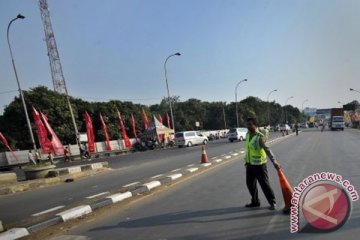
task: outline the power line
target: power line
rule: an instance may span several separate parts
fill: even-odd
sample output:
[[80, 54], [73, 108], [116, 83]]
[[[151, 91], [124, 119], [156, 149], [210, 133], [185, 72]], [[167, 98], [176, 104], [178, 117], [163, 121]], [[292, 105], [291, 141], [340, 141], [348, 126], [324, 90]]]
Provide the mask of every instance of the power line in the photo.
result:
[[16, 92], [19, 90], [7, 90], [9, 91], [4, 91], [0, 92], [0, 94], [4, 94], [9, 93]]

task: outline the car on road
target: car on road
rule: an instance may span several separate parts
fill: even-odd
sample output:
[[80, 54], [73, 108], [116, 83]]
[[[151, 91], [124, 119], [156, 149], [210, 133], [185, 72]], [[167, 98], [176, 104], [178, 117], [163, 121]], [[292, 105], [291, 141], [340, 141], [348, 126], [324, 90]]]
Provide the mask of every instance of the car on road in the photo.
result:
[[244, 141], [246, 138], [247, 128], [232, 128], [231, 130], [230, 128], [228, 135], [228, 139], [230, 142], [237, 141]]
[[289, 125], [287, 124], [280, 124], [279, 130], [282, 131], [290, 131], [291, 129]]
[[275, 125], [272, 127], [274, 132], [276, 132], [280, 131], [280, 124], [276, 124], [278, 125]]
[[194, 145], [205, 144], [209, 143], [208, 142], [208, 137], [207, 137], [200, 132], [196, 131], [186, 131], [182, 132], [177, 132], [175, 135], [175, 142], [178, 147], [185, 147], [183, 146], [190, 147]]

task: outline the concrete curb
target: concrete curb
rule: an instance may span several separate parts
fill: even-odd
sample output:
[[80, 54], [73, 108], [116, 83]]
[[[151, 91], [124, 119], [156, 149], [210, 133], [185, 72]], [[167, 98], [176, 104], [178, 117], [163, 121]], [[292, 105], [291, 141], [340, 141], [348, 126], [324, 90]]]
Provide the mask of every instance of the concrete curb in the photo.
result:
[[68, 175], [72, 174], [86, 171], [95, 170], [103, 168], [108, 168], [108, 162], [100, 162], [96, 163], [74, 166], [64, 168], [60, 168], [49, 171], [48, 176], [53, 177]]
[[[199, 164], [191, 168], [185, 168], [181, 171], [175, 173], [173, 172], [166, 174], [162, 174], [160, 179], [147, 182], [140, 185], [136, 184], [130, 187], [124, 192], [115, 193], [102, 199], [96, 201], [89, 205], [82, 205], [63, 211], [48, 219], [25, 228], [13, 228], [6, 231], [7, 232], [0, 233], [0, 240], [15, 240], [39, 231], [51, 226], [74, 219], [83, 217], [98, 209], [127, 200], [139, 195], [150, 192], [159, 187], [166, 184], [177, 181], [185, 176], [194, 175], [207, 169], [212, 169], [224, 162], [228, 162], [240, 157], [243, 156], [244, 152], [240, 150], [238, 155], [234, 155], [229, 159], [226, 154], [222, 157], [217, 157], [211, 163]], [[295, 134], [291, 134], [270, 141], [267, 143], [272, 143], [282, 139], [285, 139]]]

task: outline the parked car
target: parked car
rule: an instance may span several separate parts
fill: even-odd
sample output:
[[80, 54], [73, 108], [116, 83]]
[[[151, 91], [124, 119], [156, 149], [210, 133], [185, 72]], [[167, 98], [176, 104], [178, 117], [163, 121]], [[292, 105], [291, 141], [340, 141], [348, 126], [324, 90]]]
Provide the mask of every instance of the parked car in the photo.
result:
[[290, 131], [291, 129], [289, 125], [287, 124], [280, 124], [279, 131]]
[[182, 147], [186, 146], [189, 147], [195, 145], [203, 144], [207, 144], [209, 140], [208, 139], [206, 136], [197, 131], [185, 131], [183, 132], [177, 132], [175, 135], [175, 142], [178, 147]]
[[280, 124], [275, 125], [273, 127], [273, 131], [275, 132], [280, 131]]
[[228, 134], [228, 139], [230, 142], [237, 141], [244, 141], [246, 138], [247, 128], [231, 128]]

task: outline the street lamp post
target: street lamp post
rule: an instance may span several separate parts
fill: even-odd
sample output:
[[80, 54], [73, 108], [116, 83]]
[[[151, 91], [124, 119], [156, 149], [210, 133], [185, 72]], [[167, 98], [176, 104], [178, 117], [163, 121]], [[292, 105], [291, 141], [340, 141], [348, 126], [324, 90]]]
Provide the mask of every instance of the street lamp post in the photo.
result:
[[26, 17], [18, 13], [17, 17], [16, 17], [9, 22], [7, 29], [7, 40], [11, 58], [14, 71], [16, 80], [17, 81], [18, 89], [23, 106], [27, 123], [30, 136], [33, 147], [33, 148], [35, 151], [37, 150], [35, 141], [31, 126], [30, 120], [28, 114], [26, 105], [24, 97], [19, 80], [15, 65], [15, 63], [13, 55], [9, 38], [9, 32], [11, 24], [18, 19], [23, 19]]
[[289, 100], [295, 97], [291, 96], [289, 97], [288, 97], [286, 101], [284, 106], [285, 112], [285, 121], [286, 119], [285, 123], [287, 124], [288, 123], [287, 116], [286, 106], [288, 101]]
[[170, 55], [166, 58], [164, 65], [165, 77], [167, 90], [169, 106], [170, 106], [170, 112], [172, 123], [172, 127], [175, 134], [175, 123], [173, 113], [172, 105], [172, 101], [170, 97], [169, 85], [168, 84], [167, 73], [166, 64], [169, 59], [170, 58], [174, 56], [181, 56], [181, 55], [178, 51], [177, 53]]
[[277, 92], [277, 89], [270, 91], [267, 97], [267, 101], [269, 105], [268, 106], [268, 124], [270, 127], [270, 106], [269, 99], [270, 95], [274, 92]]
[[309, 101], [307, 100], [309, 99], [305, 99], [302, 103], [302, 114], [304, 112], [303, 109], [304, 103]]
[[239, 85], [243, 82], [247, 81], [247, 79], [245, 79], [240, 81], [236, 84], [235, 91], [235, 101], [236, 113], [237, 127], [239, 127], [239, 118], [238, 109], [237, 94], [237, 90]]

